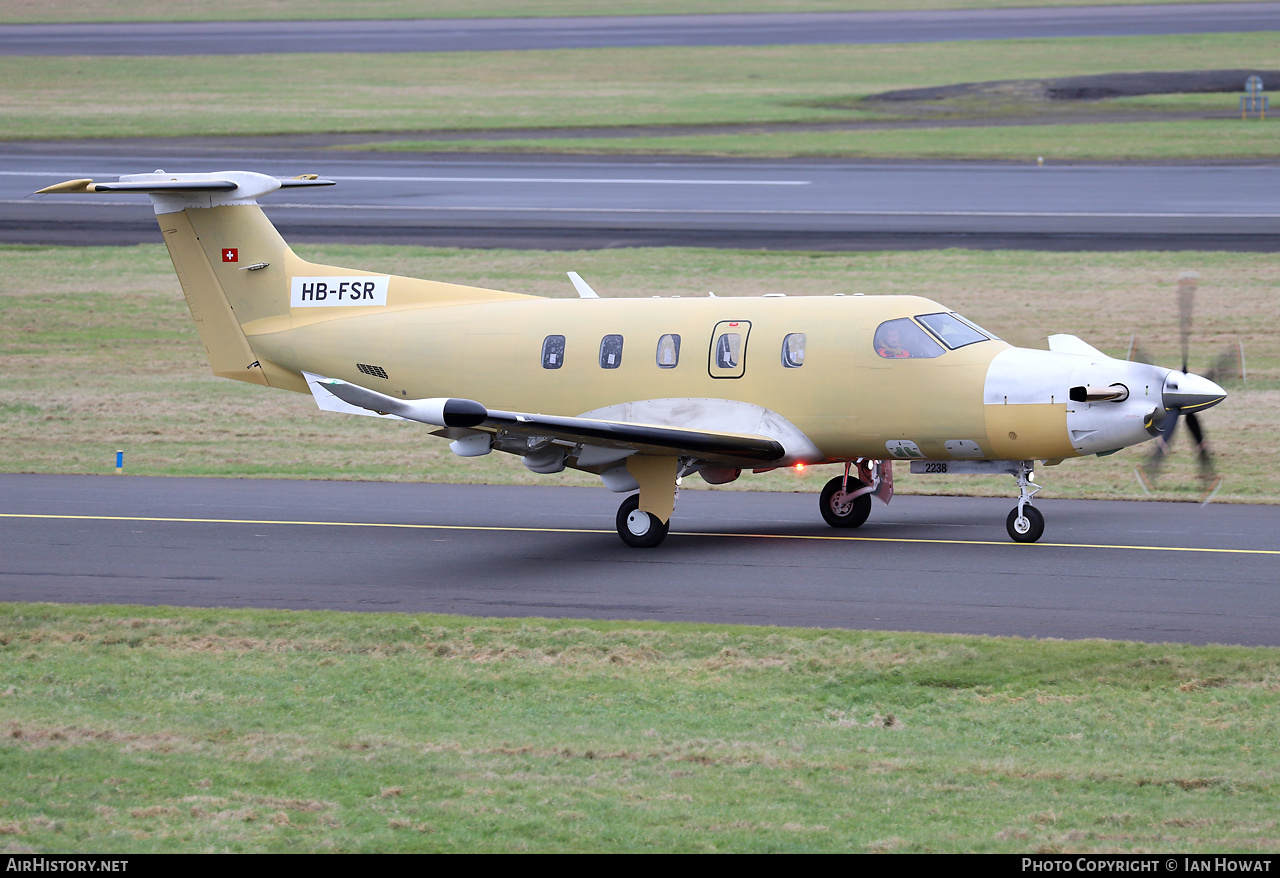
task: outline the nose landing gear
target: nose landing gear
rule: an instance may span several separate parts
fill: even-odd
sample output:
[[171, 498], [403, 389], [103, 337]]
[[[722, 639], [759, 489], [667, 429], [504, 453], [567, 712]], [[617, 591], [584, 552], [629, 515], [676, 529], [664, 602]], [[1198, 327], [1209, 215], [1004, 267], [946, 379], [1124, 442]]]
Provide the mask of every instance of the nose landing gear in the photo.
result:
[[1007, 532], [1012, 539], [1017, 542], [1031, 543], [1039, 540], [1044, 530], [1044, 517], [1030, 502], [1031, 497], [1042, 489], [1031, 481], [1034, 476], [1032, 461], [1018, 461], [1015, 475], [1018, 481], [1020, 495], [1017, 507], [1010, 512], [1006, 521]]

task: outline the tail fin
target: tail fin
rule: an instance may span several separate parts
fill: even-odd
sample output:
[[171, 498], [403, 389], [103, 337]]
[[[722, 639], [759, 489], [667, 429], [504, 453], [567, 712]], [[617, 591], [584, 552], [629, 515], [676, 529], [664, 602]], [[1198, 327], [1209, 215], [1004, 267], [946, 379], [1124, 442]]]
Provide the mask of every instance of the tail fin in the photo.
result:
[[[90, 179], [72, 180], [41, 189], [37, 194], [132, 192], [148, 194], [214, 375], [309, 393], [301, 373], [280, 367], [253, 352], [253, 336], [356, 313], [361, 309], [434, 302], [522, 297], [511, 294], [309, 263], [295, 254], [259, 207], [256, 199], [281, 188], [327, 186], [334, 183], [310, 175], [284, 180], [249, 172], [185, 173], [155, 173], [124, 176], [117, 183], [96, 183]], [[340, 312], [319, 305], [342, 305]]]

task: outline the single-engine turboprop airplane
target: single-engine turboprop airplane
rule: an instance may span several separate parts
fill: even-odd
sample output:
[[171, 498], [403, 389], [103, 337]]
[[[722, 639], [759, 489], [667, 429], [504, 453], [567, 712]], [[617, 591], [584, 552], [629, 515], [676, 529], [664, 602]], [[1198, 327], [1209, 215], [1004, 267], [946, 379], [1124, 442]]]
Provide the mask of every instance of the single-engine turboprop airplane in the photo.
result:
[[1012, 540], [1034, 543], [1042, 534], [1045, 520], [1034, 506], [1033, 463], [1116, 451], [1171, 431], [1173, 420], [1224, 400], [1223, 388], [1200, 376], [1107, 356], [1072, 335], [1051, 335], [1048, 350], [1016, 348], [930, 299], [908, 296], [600, 298], [572, 272], [578, 299], [552, 299], [308, 263], [293, 253], [256, 203], [279, 188], [333, 185], [312, 175], [285, 180], [248, 172], [170, 174], [158, 171], [104, 184], [81, 178], [47, 187], [39, 193], [148, 193], [211, 366], [217, 376], [312, 394], [321, 409], [427, 423], [463, 458], [501, 451], [517, 454], [534, 473], [555, 473], [569, 467], [597, 474], [611, 491], [630, 494], [616, 513], [617, 532], [629, 547], [656, 547], [667, 534], [680, 479], [696, 472], [711, 484], [729, 483], [747, 469], [758, 471], [793, 465], [845, 464], [820, 494], [820, 513], [834, 527], [858, 527], [868, 518], [873, 493], [887, 503], [892, 491], [892, 460], [905, 460], [921, 473], [1008, 473], [1016, 478], [1020, 496], [1006, 523]]

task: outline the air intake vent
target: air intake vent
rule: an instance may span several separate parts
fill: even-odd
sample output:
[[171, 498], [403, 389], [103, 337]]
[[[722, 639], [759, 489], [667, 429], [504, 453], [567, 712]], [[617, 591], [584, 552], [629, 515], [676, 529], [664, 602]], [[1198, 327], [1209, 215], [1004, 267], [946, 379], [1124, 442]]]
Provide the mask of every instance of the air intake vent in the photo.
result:
[[357, 368], [361, 373], [385, 379], [389, 377], [386, 371], [380, 366], [358, 363]]

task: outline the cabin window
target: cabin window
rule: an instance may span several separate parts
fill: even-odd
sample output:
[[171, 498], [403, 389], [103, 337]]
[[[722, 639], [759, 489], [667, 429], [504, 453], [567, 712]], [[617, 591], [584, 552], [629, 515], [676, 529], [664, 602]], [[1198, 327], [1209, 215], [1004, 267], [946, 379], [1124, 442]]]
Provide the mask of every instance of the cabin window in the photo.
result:
[[718, 369], [736, 369], [740, 361], [741, 351], [741, 334], [725, 332], [719, 335], [716, 342], [715, 353], [715, 364]]
[[878, 355], [886, 359], [931, 358], [937, 357], [944, 353], [944, 349], [909, 318], [900, 318], [882, 323], [877, 329], [874, 336], [874, 345]]
[[782, 348], [782, 362], [785, 368], [798, 368], [803, 366], [805, 357], [806, 333], [791, 333], [784, 337]]
[[659, 367], [666, 369], [674, 368], [678, 365], [680, 349], [680, 336], [676, 334], [664, 334], [659, 340], [656, 352], [656, 360]]
[[623, 336], [619, 334], [611, 334], [606, 336], [601, 340], [599, 359], [601, 368], [608, 369], [615, 369], [619, 367], [622, 361], [623, 341]]
[[917, 315], [916, 320], [927, 328], [949, 348], [953, 350], [967, 345], [988, 340], [986, 336], [965, 321], [950, 313], [934, 313], [936, 314]]
[[720, 321], [713, 329], [709, 354], [709, 374], [714, 378], [741, 378], [745, 373], [745, 363], [750, 325], [749, 321]]
[[557, 369], [562, 366], [565, 347], [565, 335], [550, 335], [545, 338], [542, 349], [542, 364], [544, 369]]

